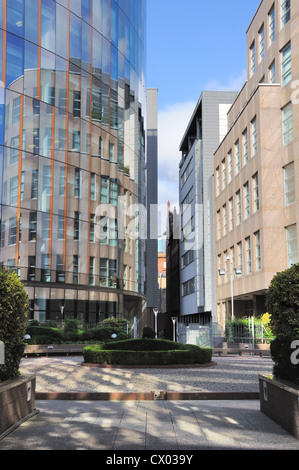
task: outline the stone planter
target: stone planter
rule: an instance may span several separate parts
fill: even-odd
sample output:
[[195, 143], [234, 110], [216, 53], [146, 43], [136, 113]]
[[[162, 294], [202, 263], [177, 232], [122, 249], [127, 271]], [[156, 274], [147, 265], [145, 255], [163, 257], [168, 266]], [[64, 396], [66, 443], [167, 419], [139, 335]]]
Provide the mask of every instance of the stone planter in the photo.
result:
[[0, 439], [2, 438], [16, 426], [36, 412], [35, 407], [36, 376], [29, 376], [27, 377], [22, 377], [12, 380], [8, 380], [0, 383]]
[[276, 379], [271, 375], [267, 376], [261, 375], [259, 376], [260, 398], [260, 410], [274, 421], [282, 426], [282, 427], [296, 438], [299, 439], [299, 387], [287, 381]]

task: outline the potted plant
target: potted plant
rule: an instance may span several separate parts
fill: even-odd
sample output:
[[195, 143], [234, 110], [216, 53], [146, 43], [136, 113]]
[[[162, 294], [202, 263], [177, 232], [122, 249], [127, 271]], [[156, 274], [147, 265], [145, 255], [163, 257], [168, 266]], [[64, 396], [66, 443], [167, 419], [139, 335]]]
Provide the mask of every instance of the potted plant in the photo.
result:
[[0, 436], [7, 432], [10, 428], [29, 415], [34, 412], [35, 400], [35, 376], [27, 377], [22, 377], [19, 371], [19, 367], [23, 354], [25, 346], [24, 338], [26, 330], [26, 325], [29, 306], [28, 296], [23, 286], [16, 273], [6, 268], [0, 269], [0, 340], [4, 345], [4, 363], [0, 365]]
[[259, 376], [261, 410], [278, 423], [297, 438], [299, 438], [299, 415], [298, 411], [299, 389], [299, 269], [299, 264], [297, 264], [283, 272], [276, 274], [272, 280], [266, 298], [266, 305], [270, 318], [270, 328], [275, 338], [270, 345], [271, 356], [273, 361], [273, 374], [269, 376]]

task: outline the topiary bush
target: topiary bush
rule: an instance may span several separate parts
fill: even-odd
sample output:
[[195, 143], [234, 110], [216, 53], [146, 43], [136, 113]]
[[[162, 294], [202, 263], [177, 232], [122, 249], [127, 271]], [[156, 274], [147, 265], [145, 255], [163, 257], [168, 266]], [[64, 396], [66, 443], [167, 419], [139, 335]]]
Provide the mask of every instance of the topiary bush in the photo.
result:
[[26, 325], [29, 308], [29, 301], [27, 293], [24, 288], [16, 273], [6, 268], [0, 269], [0, 340], [4, 342], [5, 348], [5, 364], [0, 366], [0, 381], [16, 378], [19, 374], [19, 367], [25, 348], [24, 336], [26, 332]]
[[270, 321], [269, 325], [275, 338], [270, 345], [271, 356], [274, 362], [273, 370], [273, 374], [276, 378], [288, 380], [299, 385], [299, 365], [292, 364], [291, 357], [293, 351], [291, 345], [299, 336], [299, 263], [282, 272], [276, 274], [272, 280], [266, 298], [266, 306], [270, 317]]
[[154, 365], [203, 364], [211, 362], [212, 358], [212, 349], [208, 348], [199, 348], [198, 346], [178, 343], [167, 340], [151, 339], [132, 339], [124, 341], [118, 341], [113, 344], [95, 345], [86, 346], [83, 350], [84, 363], [95, 364], [128, 365]]
[[156, 333], [154, 329], [151, 327], [147, 326], [143, 328], [142, 338], [147, 339], [145, 338], [152, 339], [156, 337]]

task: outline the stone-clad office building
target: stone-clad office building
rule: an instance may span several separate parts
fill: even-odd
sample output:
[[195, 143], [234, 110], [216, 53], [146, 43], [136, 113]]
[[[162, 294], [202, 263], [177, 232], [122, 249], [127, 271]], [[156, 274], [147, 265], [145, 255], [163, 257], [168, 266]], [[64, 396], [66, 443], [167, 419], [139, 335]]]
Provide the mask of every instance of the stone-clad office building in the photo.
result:
[[[49, 319], [60, 320], [64, 316], [74, 316], [92, 324], [110, 315], [132, 318], [144, 309], [144, 265], [145, 241], [135, 236], [134, 227], [139, 221], [129, 211], [132, 204], [145, 204], [144, 173], [145, 149], [144, 115], [145, 95], [144, 58], [145, 1], [141, 0], [0, 0], [0, 76], [2, 81], [0, 91], [0, 211], [1, 224], [0, 263], [16, 270], [27, 289], [31, 303], [30, 317], [42, 321]], [[125, 235], [123, 229], [125, 225], [129, 228]], [[120, 218], [126, 224], [118, 225]]]
[[215, 242], [215, 264], [217, 320], [221, 323], [232, 314], [238, 316], [259, 315], [265, 313], [265, 293], [273, 276], [298, 262], [299, 216], [298, 208], [299, 186], [299, 162], [298, 158], [299, 126], [298, 83], [299, 75], [299, 35], [297, 25], [299, 18], [299, 5], [297, 1], [283, 0], [262, 0], [247, 31], [247, 54], [248, 78], [228, 113], [228, 132], [215, 154], [214, 167], [215, 180], [214, 192]]

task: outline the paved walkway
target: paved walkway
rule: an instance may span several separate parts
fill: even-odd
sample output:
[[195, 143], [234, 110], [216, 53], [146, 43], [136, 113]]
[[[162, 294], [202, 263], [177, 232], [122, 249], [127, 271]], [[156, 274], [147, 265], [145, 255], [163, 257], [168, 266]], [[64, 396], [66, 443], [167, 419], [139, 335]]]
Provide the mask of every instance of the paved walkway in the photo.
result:
[[[198, 450], [299, 450], [299, 441], [292, 436], [261, 412], [259, 400], [166, 400], [144, 401], [114, 401], [42, 400], [36, 399], [37, 413], [14, 430], [0, 441], [0, 450], [81, 450], [128, 451], [134, 457], [141, 451], [158, 452], [172, 451], [184, 455], [186, 450], [194, 452], [194, 459]], [[110, 390], [128, 392], [142, 390], [141, 384], [149, 390], [185, 391], [189, 392], [202, 391], [212, 393], [215, 399], [215, 392], [256, 392], [258, 388], [258, 373], [271, 373], [272, 365], [270, 359], [229, 357], [231, 358], [215, 358], [218, 366], [207, 369], [141, 370], [136, 371], [89, 369], [79, 365], [80, 358], [55, 358], [27, 360], [22, 363], [22, 371], [28, 373], [37, 372], [37, 387], [39, 391], [74, 391], [73, 384], [79, 385], [77, 391], [84, 390], [88, 392]]]
[[56, 401], [36, 401], [38, 413], [0, 441], [0, 450], [78, 450], [131, 451], [131, 455], [136, 457], [140, 451], [155, 451], [154, 454], [174, 451], [183, 456], [188, 451], [194, 452], [202, 450], [299, 450], [299, 442], [262, 413], [259, 409], [259, 400], [233, 402], [229, 401], [155, 401], [126, 402]]

